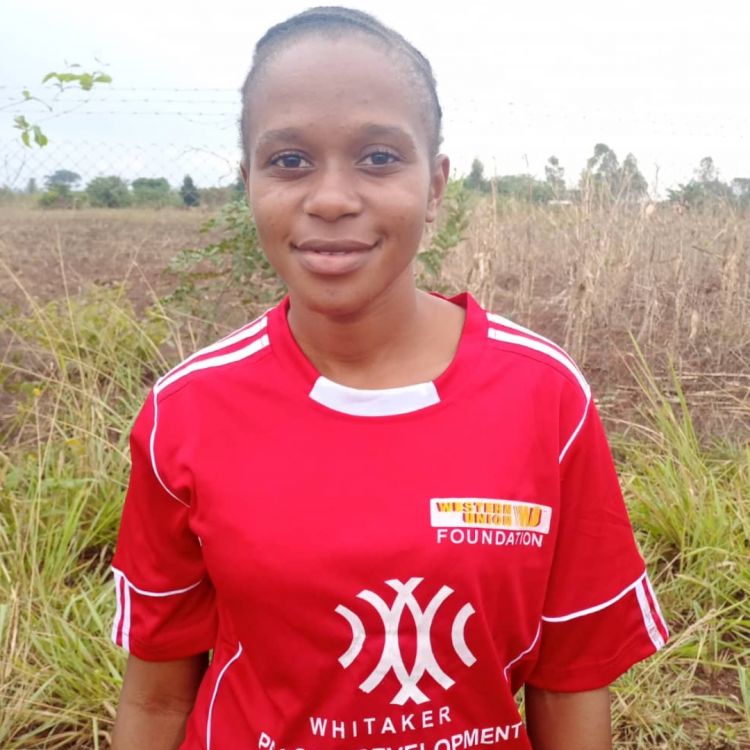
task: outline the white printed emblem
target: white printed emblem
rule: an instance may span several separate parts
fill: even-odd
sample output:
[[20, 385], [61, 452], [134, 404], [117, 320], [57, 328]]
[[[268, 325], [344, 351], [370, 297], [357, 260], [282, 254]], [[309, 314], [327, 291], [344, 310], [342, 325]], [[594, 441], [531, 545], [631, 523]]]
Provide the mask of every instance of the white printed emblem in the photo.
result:
[[[405, 583], [398, 580], [389, 580], [385, 582], [397, 593], [390, 607], [380, 596], [369, 590], [363, 590], [356, 596], [372, 605], [382, 620], [385, 634], [382, 654], [378, 663], [367, 678], [359, 686], [363, 692], [369, 693], [378, 686], [391, 669], [402, 687], [392, 700], [392, 704], [403, 705], [410, 699], [419, 705], [429, 700], [419, 687], [420, 681], [426, 672], [442, 687], [447, 690], [455, 683], [443, 670], [438, 663], [433, 652], [431, 631], [433, 620], [442, 603], [453, 593], [453, 588], [443, 585], [423, 611], [413, 592], [424, 579], [413, 576]], [[352, 630], [352, 641], [348, 649], [338, 660], [347, 669], [359, 655], [367, 635], [361, 619], [345, 605], [338, 605], [335, 611], [347, 620]], [[468, 619], [475, 611], [471, 604], [467, 603], [457, 613], [452, 624], [451, 639], [455, 652], [466, 666], [471, 666], [477, 661], [465, 642], [465, 626]], [[408, 670], [403, 659], [399, 642], [399, 625], [405, 609], [409, 610], [416, 627], [416, 656], [412, 670]]]

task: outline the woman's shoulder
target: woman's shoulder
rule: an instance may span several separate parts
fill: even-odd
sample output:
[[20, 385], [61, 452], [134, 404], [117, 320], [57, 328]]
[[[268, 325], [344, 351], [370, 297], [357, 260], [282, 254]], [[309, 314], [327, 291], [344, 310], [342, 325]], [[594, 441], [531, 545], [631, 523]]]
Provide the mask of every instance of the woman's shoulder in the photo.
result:
[[197, 384], [208, 384], [213, 385], [221, 383], [231, 376], [236, 366], [250, 363], [253, 359], [260, 358], [269, 347], [268, 322], [271, 309], [248, 323], [188, 356], [157, 379], [152, 390], [154, 396], [161, 402], [182, 390], [187, 386]]
[[520, 378], [535, 382], [540, 378], [566, 381], [588, 401], [591, 397], [591, 387], [574, 359], [564, 348], [548, 337], [497, 313], [480, 308], [484, 321], [489, 349], [495, 352], [495, 363], [505, 364], [510, 357]]

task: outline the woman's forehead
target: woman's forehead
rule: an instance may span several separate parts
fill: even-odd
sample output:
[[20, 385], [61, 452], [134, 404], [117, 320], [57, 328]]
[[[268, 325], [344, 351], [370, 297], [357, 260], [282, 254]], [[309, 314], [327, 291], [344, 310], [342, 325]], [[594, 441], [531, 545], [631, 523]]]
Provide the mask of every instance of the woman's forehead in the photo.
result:
[[265, 131], [293, 128], [304, 129], [327, 121], [333, 124], [360, 119], [363, 123], [395, 127], [411, 132], [416, 139], [426, 137], [424, 104], [406, 64], [385, 45], [357, 34], [345, 37], [316, 36], [291, 42], [265, 61], [251, 93], [248, 104], [250, 142], [262, 136]]

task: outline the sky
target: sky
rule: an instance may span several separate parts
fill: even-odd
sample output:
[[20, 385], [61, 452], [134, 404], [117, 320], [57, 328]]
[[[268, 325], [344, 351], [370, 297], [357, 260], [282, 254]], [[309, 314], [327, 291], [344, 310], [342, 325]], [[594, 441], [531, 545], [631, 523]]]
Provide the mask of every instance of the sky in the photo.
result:
[[[666, 188], [689, 180], [702, 157], [712, 156], [723, 180], [750, 175], [750, 2], [715, 0], [695, 9], [683, 0], [631, 0], [623, 2], [579, 0], [506, 3], [465, 0], [451, 3], [375, 0], [349, 3], [377, 16], [412, 41], [432, 62], [445, 115], [443, 151], [450, 156], [456, 174], [467, 174], [474, 156], [483, 160], [486, 175], [527, 172], [543, 177], [545, 161], [554, 153], [565, 168], [567, 181], [573, 185], [597, 142], [607, 143], [622, 159], [632, 151], [654, 194], [663, 195]], [[3, 154], [18, 147], [11, 120], [22, 110], [29, 120], [41, 122], [53, 145], [109, 142], [120, 160], [136, 156], [139, 144], [164, 144], [163, 157], [169, 159], [170, 147], [193, 147], [224, 160], [224, 172], [232, 175], [236, 158], [238, 89], [249, 66], [254, 44], [269, 26], [310, 5], [306, 2], [279, 0], [265, 4], [224, 0], [195, 4], [139, 0], [114, 4], [80, 0], [70, 4], [41, 0], [26, 4], [0, 0], [0, 184]], [[38, 84], [46, 72], [64, 69], [66, 61], [80, 63], [86, 70], [103, 69], [113, 77], [113, 84], [97, 88], [85, 103], [76, 92], [65, 92], [54, 104], [54, 118], [32, 104], [19, 109], [15, 102], [24, 86], [50, 102], [54, 93]], [[140, 156], [142, 169], [151, 157]]]

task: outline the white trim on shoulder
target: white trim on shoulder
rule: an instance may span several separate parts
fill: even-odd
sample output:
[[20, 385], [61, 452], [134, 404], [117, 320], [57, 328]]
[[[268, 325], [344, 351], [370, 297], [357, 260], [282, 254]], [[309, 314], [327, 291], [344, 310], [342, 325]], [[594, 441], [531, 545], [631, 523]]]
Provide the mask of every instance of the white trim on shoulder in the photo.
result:
[[503, 326], [521, 332], [541, 341], [546, 342], [568, 358], [575, 367], [575, 363], [569, 355], [555, 342], [550, 339], [543, 336], [532, 330], [514, 322], [502, 316], [492, 313], [487, 313], [487, 319], [494, 324]]
[[155, 451], [155, 442], [158, 420], [158, 407], [157, 390], [155, 386], [152, 391], [153, 405], [153, 422], [149, 440], [149, 452], [152, 469], [157, 480], [164, 490], [169, 495], [175, 500], [186, 507], [190, 506], [173, 492], [170, 489], [163, 480], [159, 472], [156, 460]]
[[217, 367], [236, 362], [251, 356], [269, 345], [269, 335], [265, 334], [246, 346], [231, 352], [196, 361], [168, 374], [158, 380], [154, 387], [154, 392], [160, 392], [177, 380], [187, 375], [200, 370]]
[[224, 666], [218, 675], [209, 706], [206, 727], [206, 750], [211, 750], [211, 731], [212, 717], [214, 705], [222, 679], [227, 670], [240, 656], [243, 650], [242, 644], [238, 642], [238, 650], [234, 655]]
[[255, 354], [268, 346], [270, 342], [268, 334], [264, 334], [246, 346], [231, 352], [196, 361], [196, 357], [224, 348], [237, 342], [256, 335], [266, 327], [268, 318], [264, 317], [258, 323], [198, 352], [190, 357], [157, 381], [152, 390], [153, 396], [153, 422], [149, 442], [149, 450], [152, 469], [157, 480], [167, 494], [184, 506], [190, 507], [171, 490], [161, 476], [157, 464], [155, 450], [155, 443], [158, 421], [158, 394], [168, 386], [190, 373], [209, 368], [218, 367], [240, 361]]
[[546, 355], [563, 365], [576, 379], [587, 399], [591, 397], [590, 387], [580, 371], [570, 358], [555, 346], [536, 339], [511, 333], [490, 327], [488, 331], [488, 336], [493, 339], [504, 342], [526, 347]]
[[[528, 348], [548, 356], [564, 366], [576, 379], [585, 397], [586, 402], [582, 416], [573, 432], [567, 441], [557, 459], [561, 463], [585, 423], [591, 400], [591, 388], [574, 362], [560, 349], [553, 343], [544, 343], [548, 340], [541, 340], [503, 331], [499, 329], [488, 327], [487, 337], [495, 340]], [[526, 330], [519, 326], [514, 326], [520, 330]]]
[[505, 665], [503, 672], [506, 683], [508, 680], [508, 673], [511, 667], [532, 651], [536, 646], [541, 634], [542, 625], [541, 620], [536, 631], [536, 633], [530, 645], [513, 659]]
[[237, 330], [229, 334], [223, 338], [195, 352], [182, 361], [162, 376], [160, 380], [168, 378], [198, 358], [225, 348], [246, 339], [252, 338], [266, 328], [268, 320], [265, 314], [244, 327]]
[[647, 574], [644, 572], [640, 577], [626, 587], [620, 592], [606, 601], [591, 607], [560, 616], [542, 616], [542, 620], [546, 622], [564, 622], [588, 615], [605, 609], [621, 599], [638, 586], [645, 579]]
[[589, 396], [586, 402], [583, 414], [576, 427], [560, 453], [558, 459], [558, 463], [562, 463], [565, 456], [584, 425], [587, 418], [591, 401]]

